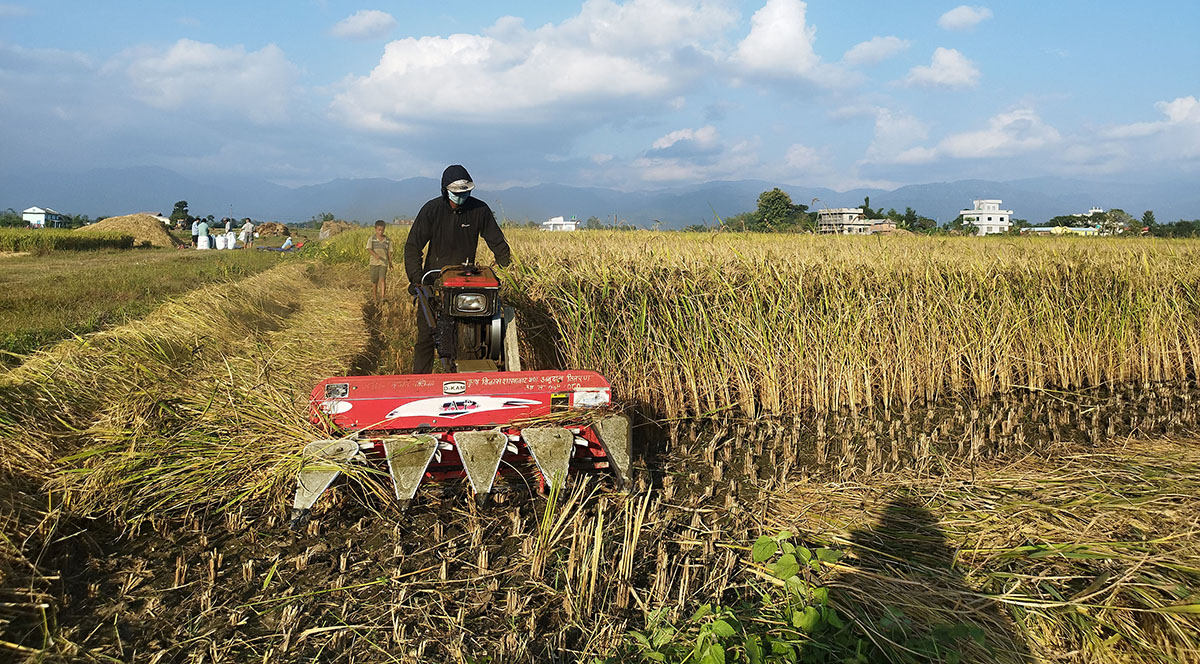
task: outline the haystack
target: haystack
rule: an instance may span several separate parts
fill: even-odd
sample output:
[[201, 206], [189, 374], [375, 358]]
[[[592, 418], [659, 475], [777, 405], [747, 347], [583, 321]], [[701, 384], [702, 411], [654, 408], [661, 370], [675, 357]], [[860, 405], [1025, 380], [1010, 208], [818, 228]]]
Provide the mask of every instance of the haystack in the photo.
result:
[[286, 225], [276, 222], [265, 222], [255, 227], [255, 231], [261, 236], [276, 236], [288, 234], [289, 230]]
[[180, 244], [169, 234], [165, 225], [154, 215], [147, 213], [137, 213], [128, 215], [107, 218], [94, 224], [76, 229], [77, 232], [100, 231], [110, 231], [126, 233], [133, 236], [135, 245], [149, 244], [156, 247], [173, 248]]
[[319, 235], [319, 240], [325, 240], [347, 230], [355, 229], [356, 226], [348, 222], [337, 220], [323, 222]]

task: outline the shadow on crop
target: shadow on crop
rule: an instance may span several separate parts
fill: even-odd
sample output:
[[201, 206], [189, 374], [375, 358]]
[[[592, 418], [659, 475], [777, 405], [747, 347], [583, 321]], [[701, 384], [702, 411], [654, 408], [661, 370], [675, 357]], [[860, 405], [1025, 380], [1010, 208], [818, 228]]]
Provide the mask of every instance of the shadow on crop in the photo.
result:
[[363, 348], [351, 361], [348, 375], [354, 376], [371, 375], [379, 372], [383, 352], [386, 346], [383, 330], [383, 322], [384, 318], [379, 304], [368, 299], [362, 306], [362, 316], [367, 335], [367, 341]]
[[845, 571], [836, 583], [846, 589], [847, 614], [856, 616], [861, 627], [875, 636], [874, 643], [899, 645], [886, 653], [889, 660], [908, 662], [926, 661], [943, 662], [971, 661], [1034, 662], [1026, 643], [998, 602], [982, 595], [970, 586], [956, 565], [954, 552], [935, 515], [919, 500], [911, 496], [900, 496], [889, 501], [872, 525], [853, 532], [851, 538], [857, 558], [853, 570]]

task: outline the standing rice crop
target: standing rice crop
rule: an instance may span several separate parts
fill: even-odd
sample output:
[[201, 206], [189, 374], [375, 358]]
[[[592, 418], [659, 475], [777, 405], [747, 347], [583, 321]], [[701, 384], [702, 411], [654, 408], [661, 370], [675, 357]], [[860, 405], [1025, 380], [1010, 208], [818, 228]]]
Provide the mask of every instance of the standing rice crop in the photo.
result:
[[133, 245], [134, 237], [125, 233], [94, 231], [96, 232], [74, 233], [70, 230], [56, 229], [22, 229], [0, 228], [0, 252], [30, 252], [41, 253], [58, 250], [66, 250], [81, 251], [107, 249], [130, 249]]
[[744, 415], [794, 415], [840, 409], [897, 408], [952, 397], [984, 398], [1015, 389], [1074, 389], [1115, 384], [1195, 380], [1200, 370], [1200, 243], [1185, 241], [1068, 239], [886, 238], [594, 232], [563, 234], [510, 232], [518, 262], [508, 273], [511, 293], [529, 319], [555, 327], [559, 354], [569, 366], [599, 370], [613, 380], [622, 394], [656, 415], [674, 419], [728, 410]]

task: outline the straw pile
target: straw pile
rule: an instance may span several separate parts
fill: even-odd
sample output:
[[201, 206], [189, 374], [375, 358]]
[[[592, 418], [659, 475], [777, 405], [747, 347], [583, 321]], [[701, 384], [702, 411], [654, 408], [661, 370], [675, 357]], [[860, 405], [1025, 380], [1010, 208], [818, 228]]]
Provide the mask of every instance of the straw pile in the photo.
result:
[[265, 222], [255, 227], [256, 232], [261, 236], [278, 236], [287, 234], [290, 231], [286, 225], [276, 222]]
[[338, 220], [331, 220], [323, 223], [319, 235], [319, 240], [326, 240], [336, 235], [345, 231], [359, 228], [354, 224]]
[[148, 213], [137, 213], [128, 215], [107, 218], [94, 224], [77, 229], [76, 232], [108, 231], [125, 233], [134, 237], [135, 244], [140, 245], [148, 244], [155, 247], [172, 248], [180, 245], [169, 233], [165, 225], [156, 217]]

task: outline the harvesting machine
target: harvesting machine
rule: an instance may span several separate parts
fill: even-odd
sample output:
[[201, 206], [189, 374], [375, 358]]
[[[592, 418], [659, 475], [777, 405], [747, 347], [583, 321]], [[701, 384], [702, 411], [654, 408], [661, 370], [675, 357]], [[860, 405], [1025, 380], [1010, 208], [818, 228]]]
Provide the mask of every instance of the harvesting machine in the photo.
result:
[[464, 479], [478, 502], [486, 501], [499, 475], [533, 479], [543, 491], [561, 486], [570, 472], [611, 472], [620, 488], [629, 489], [631, 474], [631, 427], [627, 417], [611, 408], [611, 385], [595, 371], [521, 371], [514, 311], [501, 303], [499, 282], [492, 269], [467, 263], [427, 272], [414, 293], [420, 313], [434, 334], [437, 354], [446, 373], [333, 377], [317, 383], [310, 398], [310, 418], [323, 430], [344, 435], [307, 444], [290, 517], [293, 528], [306, 522], [313, 506], [347, 465], [354, 463], [385, 465], [402, 508], [409, 506], [422, 482], [460, 482]]

